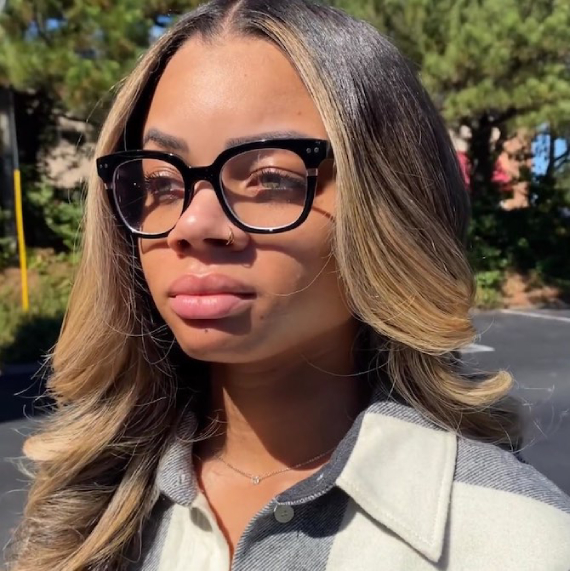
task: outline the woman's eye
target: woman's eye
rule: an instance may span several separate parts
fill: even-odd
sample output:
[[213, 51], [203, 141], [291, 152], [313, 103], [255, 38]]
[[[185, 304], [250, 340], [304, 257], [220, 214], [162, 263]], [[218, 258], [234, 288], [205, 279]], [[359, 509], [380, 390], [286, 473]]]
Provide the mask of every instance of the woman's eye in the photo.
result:
[[183, 198], [184, 192], [184, 185], [180, 180], [173, 178], [167, 175], [155, 174], [145, 176], [145, 188], [147, 192], [160, 199], [174, 200]]
[[264, 190], [297, 190], [305, 186], [306, 182], [302, 177], [287, 173], [272, 170], [270, 171], [263, 171], [254, 174], [253, 179], [256, 186]]

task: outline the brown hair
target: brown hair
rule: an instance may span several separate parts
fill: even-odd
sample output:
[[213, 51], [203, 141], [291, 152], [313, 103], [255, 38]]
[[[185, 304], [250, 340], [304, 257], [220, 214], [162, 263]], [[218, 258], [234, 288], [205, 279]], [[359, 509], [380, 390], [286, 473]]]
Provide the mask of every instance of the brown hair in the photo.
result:
[[[517, 421], [504, 400], [512, 381], [504, 372], [475, 382], [460, 374], [450, 355], [475, 338], [469, 314], [475, 290], [463, 245], [469, 214], [468, 198], [450, 140], [441, 119], [412, 70], [396, 49], [372, 27], [332, 8], [306, 0], [275, 2], [268, 0], [216, 0], [183, 17], [150, 48], [121, 87], [95, 148], [98, 156], [118, 150], [126, 142], [136, 146], [155, 84], [172, 54], [195, 33], [209, 41], [222, 34], [244, 34], [273, 42], [289, 57], [314, 100], [334, 148], [338, 192], [334, 252], [350, 303], [397, 395], [438, 424], [465, 435], [501, 444], [516, 436]], [[153, 306], [133, 254], [133, 246], [115, 220], [95, 170], [90, 177], [84, 225], [82, 257], [62, 331], [54, 353], [49, 389], [57, 404], [40, 432], [26, 442], [25, 453], [35, 464], [35, 477], [14, 546], [13, 571], [67, 571], [121, 569], [127, 567], [128, 553], [156, 499], [154, 483], [157, 462], [190, 395], [180, 383], [179, 366], [183, 366], [198, 385], [203, 376], [188, 359], [176, 359], [169, 333], [153, 312]]]

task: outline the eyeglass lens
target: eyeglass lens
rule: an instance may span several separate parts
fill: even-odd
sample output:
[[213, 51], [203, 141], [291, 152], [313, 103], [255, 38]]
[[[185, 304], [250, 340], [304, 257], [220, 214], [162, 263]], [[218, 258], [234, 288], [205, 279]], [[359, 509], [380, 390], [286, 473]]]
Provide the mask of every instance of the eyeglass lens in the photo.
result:
[[[271, 229], [287, 226], [296, 222], [302, 214], [307, 198], [307, 172], [303, 159], [293, 151], [282, 149], [254, 149], [234, 156], [225, 163], [220, 174], [220, 185], [225, 203], [236, 218], [247, 226]], [[126, 223], [135, 230], [149, 234], [158, 234], [170, 231], [176, 224], [183, 212], [185, 184], [182, 174], [175, 166], [163, 160], [146, 158], [127, 161], [116, 168], [114, 176], [114, 190], [117, 204]]]

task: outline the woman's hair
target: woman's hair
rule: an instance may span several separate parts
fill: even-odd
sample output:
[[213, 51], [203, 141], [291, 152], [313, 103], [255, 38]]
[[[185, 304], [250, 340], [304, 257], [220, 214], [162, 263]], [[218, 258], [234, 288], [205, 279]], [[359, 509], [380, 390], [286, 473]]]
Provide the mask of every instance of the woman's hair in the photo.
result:
[[[198, 36], [206, 43], [233, 36], [260, 38], [278, 46], [296, 69], [319, 111], [335, 153], [337, 194], [333, 250], [351, 308], [361, 322], [373, 368], [382, 369], [394, 394], [439, 424], [463, 435], [499, 444], [510, 442], [518, 423], [505, 398], [512, 380], [505, 372], [475, 382], [462, 374], [451, 355], [475, 339], [469, 312], [474, 298], [474, 283], [463, 245], [469, 216], [468, 198], [454, 150], [443, 122], [409, 64], [389, 42], [371, 26], [336, 9], [306, 0], [213, 0], [181, 18], [145, 54], [120, 89], [97, 143], [96, 156], [139, 145], [142, 128], [156, 84], [169, 59], [188, 38]], [[143, 524], [156, 499], [154, 481], [158, 460], [192, 394], [187, 391], [202, 381], [190, 359], [175, 359], [176, 352], [144, 284], [132, 241], [117, 224], [95, 169], [90, 176], [84, 223], [83, 252], [62, 331], [53, 355], [49, 391], [56, 403], [41, 432], [28, 440], [24, 451], [35, 467], [35, 477], [14, 546], [13, 571], [70, 571], [126, 568]]]

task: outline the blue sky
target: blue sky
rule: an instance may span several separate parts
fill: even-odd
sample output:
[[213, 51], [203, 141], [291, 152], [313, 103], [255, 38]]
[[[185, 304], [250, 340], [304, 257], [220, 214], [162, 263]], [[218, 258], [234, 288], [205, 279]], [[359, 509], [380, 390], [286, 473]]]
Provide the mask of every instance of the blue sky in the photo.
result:
[[[539, 175], [544, 174], [547, 166], [548, 158], [548, 150], [550, 139], [549, 135], [545, 133], [537, 136], [532, 143], [532, 151], [534, 156], [533, 161], [533, 173]], [[555, 155], [559, 156], [567, 150], [567, 145], [566, 141], [562, 139], [558, 139], [555, 143]]]

